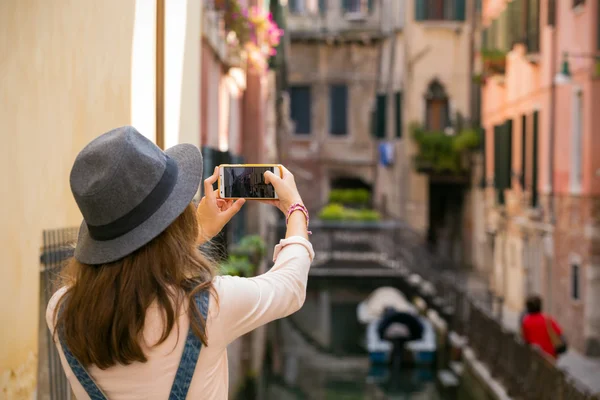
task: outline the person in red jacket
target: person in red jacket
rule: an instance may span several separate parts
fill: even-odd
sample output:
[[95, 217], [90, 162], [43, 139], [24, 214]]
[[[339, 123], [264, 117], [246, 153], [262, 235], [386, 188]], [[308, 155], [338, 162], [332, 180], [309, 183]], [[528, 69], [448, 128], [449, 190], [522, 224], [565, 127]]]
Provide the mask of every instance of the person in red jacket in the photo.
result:
[[538, 296], [534, 295], [529, 297], [526, 301], [526, 308], [527, 312], [522, 319], [521, 325], [523, 338], [525, 342], [531, 345], [536, 345], [548, 355], [554, 359], [560, 354], [566, 351], [566, 342], [563, 336], [562, 330], [555, 320], [542, 312], [542, 299]]

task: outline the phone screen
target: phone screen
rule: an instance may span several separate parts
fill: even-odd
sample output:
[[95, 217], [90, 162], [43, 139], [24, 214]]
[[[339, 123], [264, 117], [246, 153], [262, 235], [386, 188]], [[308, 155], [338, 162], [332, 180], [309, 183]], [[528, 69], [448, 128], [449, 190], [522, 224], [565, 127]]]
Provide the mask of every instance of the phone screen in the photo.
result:
[[272, 185], [265, 182], [264, 175], [266, 171], [274, 171], [273, 167], [223, 167], [223, 196], [226, 198], [262, 198], [275, 199], [275, 191]]

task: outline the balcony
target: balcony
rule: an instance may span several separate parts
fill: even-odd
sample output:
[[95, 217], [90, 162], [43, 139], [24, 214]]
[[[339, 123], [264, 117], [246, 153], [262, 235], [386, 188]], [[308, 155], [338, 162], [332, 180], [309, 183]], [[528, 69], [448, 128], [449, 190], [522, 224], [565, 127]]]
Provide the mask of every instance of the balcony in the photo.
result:
[[416, 172], [429, 175], [432, 181], [465, 184], [469, 182], [472, 153], [479, 149], [481, 132], [471, 128], [448, 128], [444, 131], [438, 131], [426, 130], [417, 125], [412, 125], [412, 132], [413, 138], [418, 148], [418, 152], [413, 159], [414, 168]]
[[292, 39], [300, 40], [304, 39], [323, 40], [342, 38], [353, 40], [378, 39], [394, 31], [402, 29], [404, 16], [404, 7], [403, 2], [394, 2], [389, 4], [389, 8], [383, 9], [384, 0], [320, 0], [316, 8], [316, 3], [308, 0], [293, 0], [288, 3], [287, 27]]
[[227, 32], [225, 28], [224, 15], [224, 11], [212, 8], [207, 6], [203, 11], [202, 37], [213, 50], [222, 63], [230, 67], [237, 67], [241, 65], [242, 61], [240, 52], [228, 45], [227, 38]]

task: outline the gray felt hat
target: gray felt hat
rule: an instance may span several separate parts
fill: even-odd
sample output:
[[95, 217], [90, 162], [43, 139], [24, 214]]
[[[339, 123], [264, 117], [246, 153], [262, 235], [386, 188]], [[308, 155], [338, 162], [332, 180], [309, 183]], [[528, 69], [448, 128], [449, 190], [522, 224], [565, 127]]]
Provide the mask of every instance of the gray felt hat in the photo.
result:
[[130, 125], [109, 131], [90, 142], [78, 155], [71, 170], [70, 183], [72, 192], [84, 219], [81, 225], [74, 255], [77, 260], [86, 264], [102, 264], [116, 261], [139, 249], [161, 233], [183, 212], [193, 199], [198, 190], [202, 175], [202, 157], [198, 148], [190, 144], [180, 144], [163, 151]]

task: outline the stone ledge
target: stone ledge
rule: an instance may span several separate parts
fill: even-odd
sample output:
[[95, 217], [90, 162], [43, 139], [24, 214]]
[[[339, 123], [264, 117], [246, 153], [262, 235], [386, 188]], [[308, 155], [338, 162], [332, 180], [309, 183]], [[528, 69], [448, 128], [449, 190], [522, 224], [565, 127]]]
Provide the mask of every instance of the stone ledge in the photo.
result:
[[485, 398], [496, 400], [513, 400], [507, 393], [505, 388], [496, 380], [491, 375], [486, 366], [478, 360], [473, 351], [470, 347], [465, 347], [463, 354], [465, 366], [465, 373], [471, 372], [473, 376], [481, 385], [481, 386], [488, 396]]

